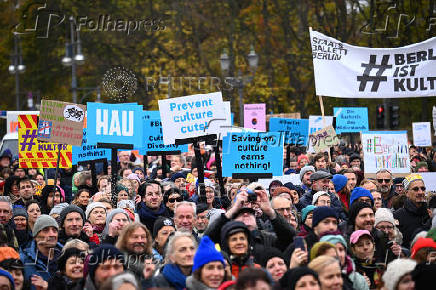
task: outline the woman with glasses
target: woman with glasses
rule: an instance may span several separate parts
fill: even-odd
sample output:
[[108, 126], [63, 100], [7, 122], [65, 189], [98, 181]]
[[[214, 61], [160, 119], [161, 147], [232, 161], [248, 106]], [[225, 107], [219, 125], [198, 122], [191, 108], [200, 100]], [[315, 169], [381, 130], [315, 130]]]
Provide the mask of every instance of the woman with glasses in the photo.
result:
[[171, 188], [167, 190], [166, 190], [164, 194], [164, 203], [167, 208], [171, 218], [174, 216], [174, 211], [176, 202], [181, 202], [184, 200], [182, 195], [181, 194], [179, 189], [177, 188]]

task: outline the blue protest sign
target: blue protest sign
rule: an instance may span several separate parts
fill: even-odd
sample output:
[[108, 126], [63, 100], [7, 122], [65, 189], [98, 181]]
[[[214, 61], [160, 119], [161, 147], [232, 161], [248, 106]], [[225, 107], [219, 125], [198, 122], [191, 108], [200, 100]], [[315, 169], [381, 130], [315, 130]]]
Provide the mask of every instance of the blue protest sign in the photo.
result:
[[87, 161], [106, 158], [109, 162], [111, 159], [111, 150], [109, 149], [97, 149], [97, 145], [91, 145], [87, 143], [86, 128], [84, 128], [83, 133], [82, 146], [72, 146], [72, 164], [76, 166], [78, 162]]
[[156, 119], [143, 119], [143, 139], [145, 143], [139, 149], [139, 154], [144, 155], [149, 151], [175, 151], [179, 150], [182, 152], [188, 152], [188, 144], [182, 145], [173, 145], [175, 144], [167, 145], [163, 145], [163, 138], [162, 125], [160, 117]]
[[119, 144], [132, 144], [136, 147], [140, 147], [142, 138], [142, 106], [131, 104], [127, 105], [121, 104], [89, 103], [87, 105], [87, 124], [88, 144], [96, 144], [97, 142]]
[[143, 118], [144, 120], [155, 119], [160, 119], [160, 112], [158, 111], [143, 111]]
[[366, 132], [369, 130], [368, 117], [368, 107], [334, 107], [334, 115], [336, 118], [336, 127], [335, 129], [337, 134], [345, 133], [360, 132]]
[[269, 132], [283, 132], [284, 138], [284, 144], [292, 144], [304, 146], [307, 146], [308, 138], [309, 119], [300, 119], [278, 118], [270, 118], [269, 125]]
[[283, 137], [281, 133], [275, 132], [257, 133], [253, 132], [251, 133], [246, 132], [242, 133], [230, 133], [223, 138], [223, 151], [222, 155], [223, 171], [223, 176], [228, 177], [232, 176], [233, 173], [271, 173], [275, 176], [281, 176], [283, 173]]

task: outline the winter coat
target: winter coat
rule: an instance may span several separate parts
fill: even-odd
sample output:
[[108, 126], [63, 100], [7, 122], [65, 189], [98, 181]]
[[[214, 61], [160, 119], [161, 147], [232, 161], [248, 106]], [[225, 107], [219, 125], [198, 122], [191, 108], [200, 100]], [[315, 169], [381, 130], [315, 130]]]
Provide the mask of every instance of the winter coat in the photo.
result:
[[79, 283], [80, 282], [75, 282], [71, 280], [71, 279], [64, 275], [59, 272], [56, 272], [53, 277], [50, 278], [48, 282], [48, 290], [61, 290], [59, 289], [71, 290], [75, 288]]
[[20, 246], [14, 232], [14, 228], [13, 219], [10, 219], [8, 223], [6, 224], [0, 224], [0, 243], [5, 244], [7, 244], [8, 247], [12, 247], [13, 248], [17, 251], [19, 251], [19, 246]]
[[212, 290], [216, 288], [211, 288], [207, 287], [204, 283], [198, 280], [192, 276], [189, 276], [186, 280], [186, 289], [189, 290]]
[[154, 223], [159, 216], [169, 217], [169, 214], [163, 202], [157, 211], [155, 211], [147, 207], [144, 202], [141, 202], [138, 206], [138, 213], [140, 220], [141, 223], [145, 225], [150, 232], [153, 232]]
[[88, 236], [83, 232], [80, 233], [80, 235], [76, 237], [72, 236], [67, 236], [64, 229], [61, 229], [59, 232], [58, 238], [58, 242], [63, 245], [65, 245], [68, 240], [73, 239], [78, 239], [90, 245], [90, 248], [94, 248], [96, 245], [95, 243], [91, 242], [90, 241]]

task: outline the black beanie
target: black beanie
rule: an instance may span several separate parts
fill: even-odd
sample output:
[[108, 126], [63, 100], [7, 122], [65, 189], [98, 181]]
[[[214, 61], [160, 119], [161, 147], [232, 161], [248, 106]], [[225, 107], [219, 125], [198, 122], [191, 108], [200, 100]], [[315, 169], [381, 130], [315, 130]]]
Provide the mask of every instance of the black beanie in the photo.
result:
[[115, 259], [120, 260], [124, 265], [124, 256], [122, 252], [118, 249], [112, 245], [108, 244], [104, 244], [94, 249], [93, 253], [89, 255], [89, 257], [87, 260], [88, 272], [88, 276], [89, 274], [91, 279], [94, 283], [95, 272], [98, 266], [106, 261], [106, 260], [111, 259]]
[[311, 275], [319, 282], [318, 276], [316, 272], [311, 269], [307, 267], [297, 267], [287, 271], [278, 282], [279, 286], [280, 285], [281, 289], [287, 289], [294, 290], [296, 285], [296, 284], [300, 278], [307, 275]]
[[349, 212], [349, 217], [348, 224], [354, 226], [355, 224], [355, 219], [360, 211], [361, 210], [365, 208], [369, 208], [373, 209], [370, 204], [367, 204], [369, 203], [358, 201], [360, 202], [354, 202], [351, 206]]
[[60, 219], [60, 226], [62, 229], [67, 214], [74, 212], [78, 212], [81, 216], [84, 224], [85, 220], [85, 215], [82, 209], [79, 207], [75, 205], [69, 205], [62, 210], [59, 217]]
[[160, 229], [165, 226], [171, 226], [175, 228], [175, 225], [172, 219], [165, 217], [159, 217], [155, 222], [153, 227], [153, 231], [152, 235], [153, 239], [156, 237]]
[[272, 247], [270, 248], [265, 248], [261, 256], [260, 265], [264, 268], [266, 268], [267, 262], [271, 259], [275, 257], [277, 257], [283, 259], [285, 263], [285, 265], [288, 265], [289, 264], [283, 253], [276, 248]]

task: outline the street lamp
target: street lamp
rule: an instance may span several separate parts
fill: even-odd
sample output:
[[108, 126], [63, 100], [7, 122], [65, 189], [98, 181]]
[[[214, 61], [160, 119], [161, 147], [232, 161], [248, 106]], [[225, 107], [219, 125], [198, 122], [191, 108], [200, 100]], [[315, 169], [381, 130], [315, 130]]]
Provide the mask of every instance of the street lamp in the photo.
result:
[[22, 61], [21, 43], [20, 42], [19, 35], [14, 33], [14, 53], [11, 57], [11, 63], [8, 68], [10, 74], [14, 74], [15, 76], [15, 83], [16, 105], [16, 110], [19, 111], [20, 107], [20, 88], [19, 75], [20, 73], [24, 73], [26, 68]]
[[[249, 51], [251, 52], [247, 55], [247, 58], [251, 74], [249, 75], [243, 76], [241, 69], [238, 69], [238, 77], [229, 77], [225, 79], [234, 87], [238, 87], [239, 99], [239, 120], [240, 126], [243, 126], [243, 119], [244, 121], [243, 112], [243, 90], [245, 86], [253, 81], [256, 70], [257, 70], [259, 57], [256, 53], [252, 44]], [[224, 49], [220, 57], [221, 71], [222, 69], [223, 74], [228, 74], [231, 64], [231, 60], [227, 53], [227, 49]]]
[[[72, 99], [73, 103], [77, 103], [77, 74], [76, 69], [77, 71], [77, 65], [83, 65], [85, 58], [82, 52], [79, 30], [75, 31], [75, 24], [74, 17], [70, 15], [69, 21], [70, 19], [70, 32], [71, 38], [70, 42], [66, 42], [66, 51], [64, 56], [61, 61], [63, 65], [67, 66], [71, 66], [72, 70], [72, 80], [71, 84], [72, 90]], [[77, 34], [77, 41], [75, 40], [76, 38], [75, 34]]]

